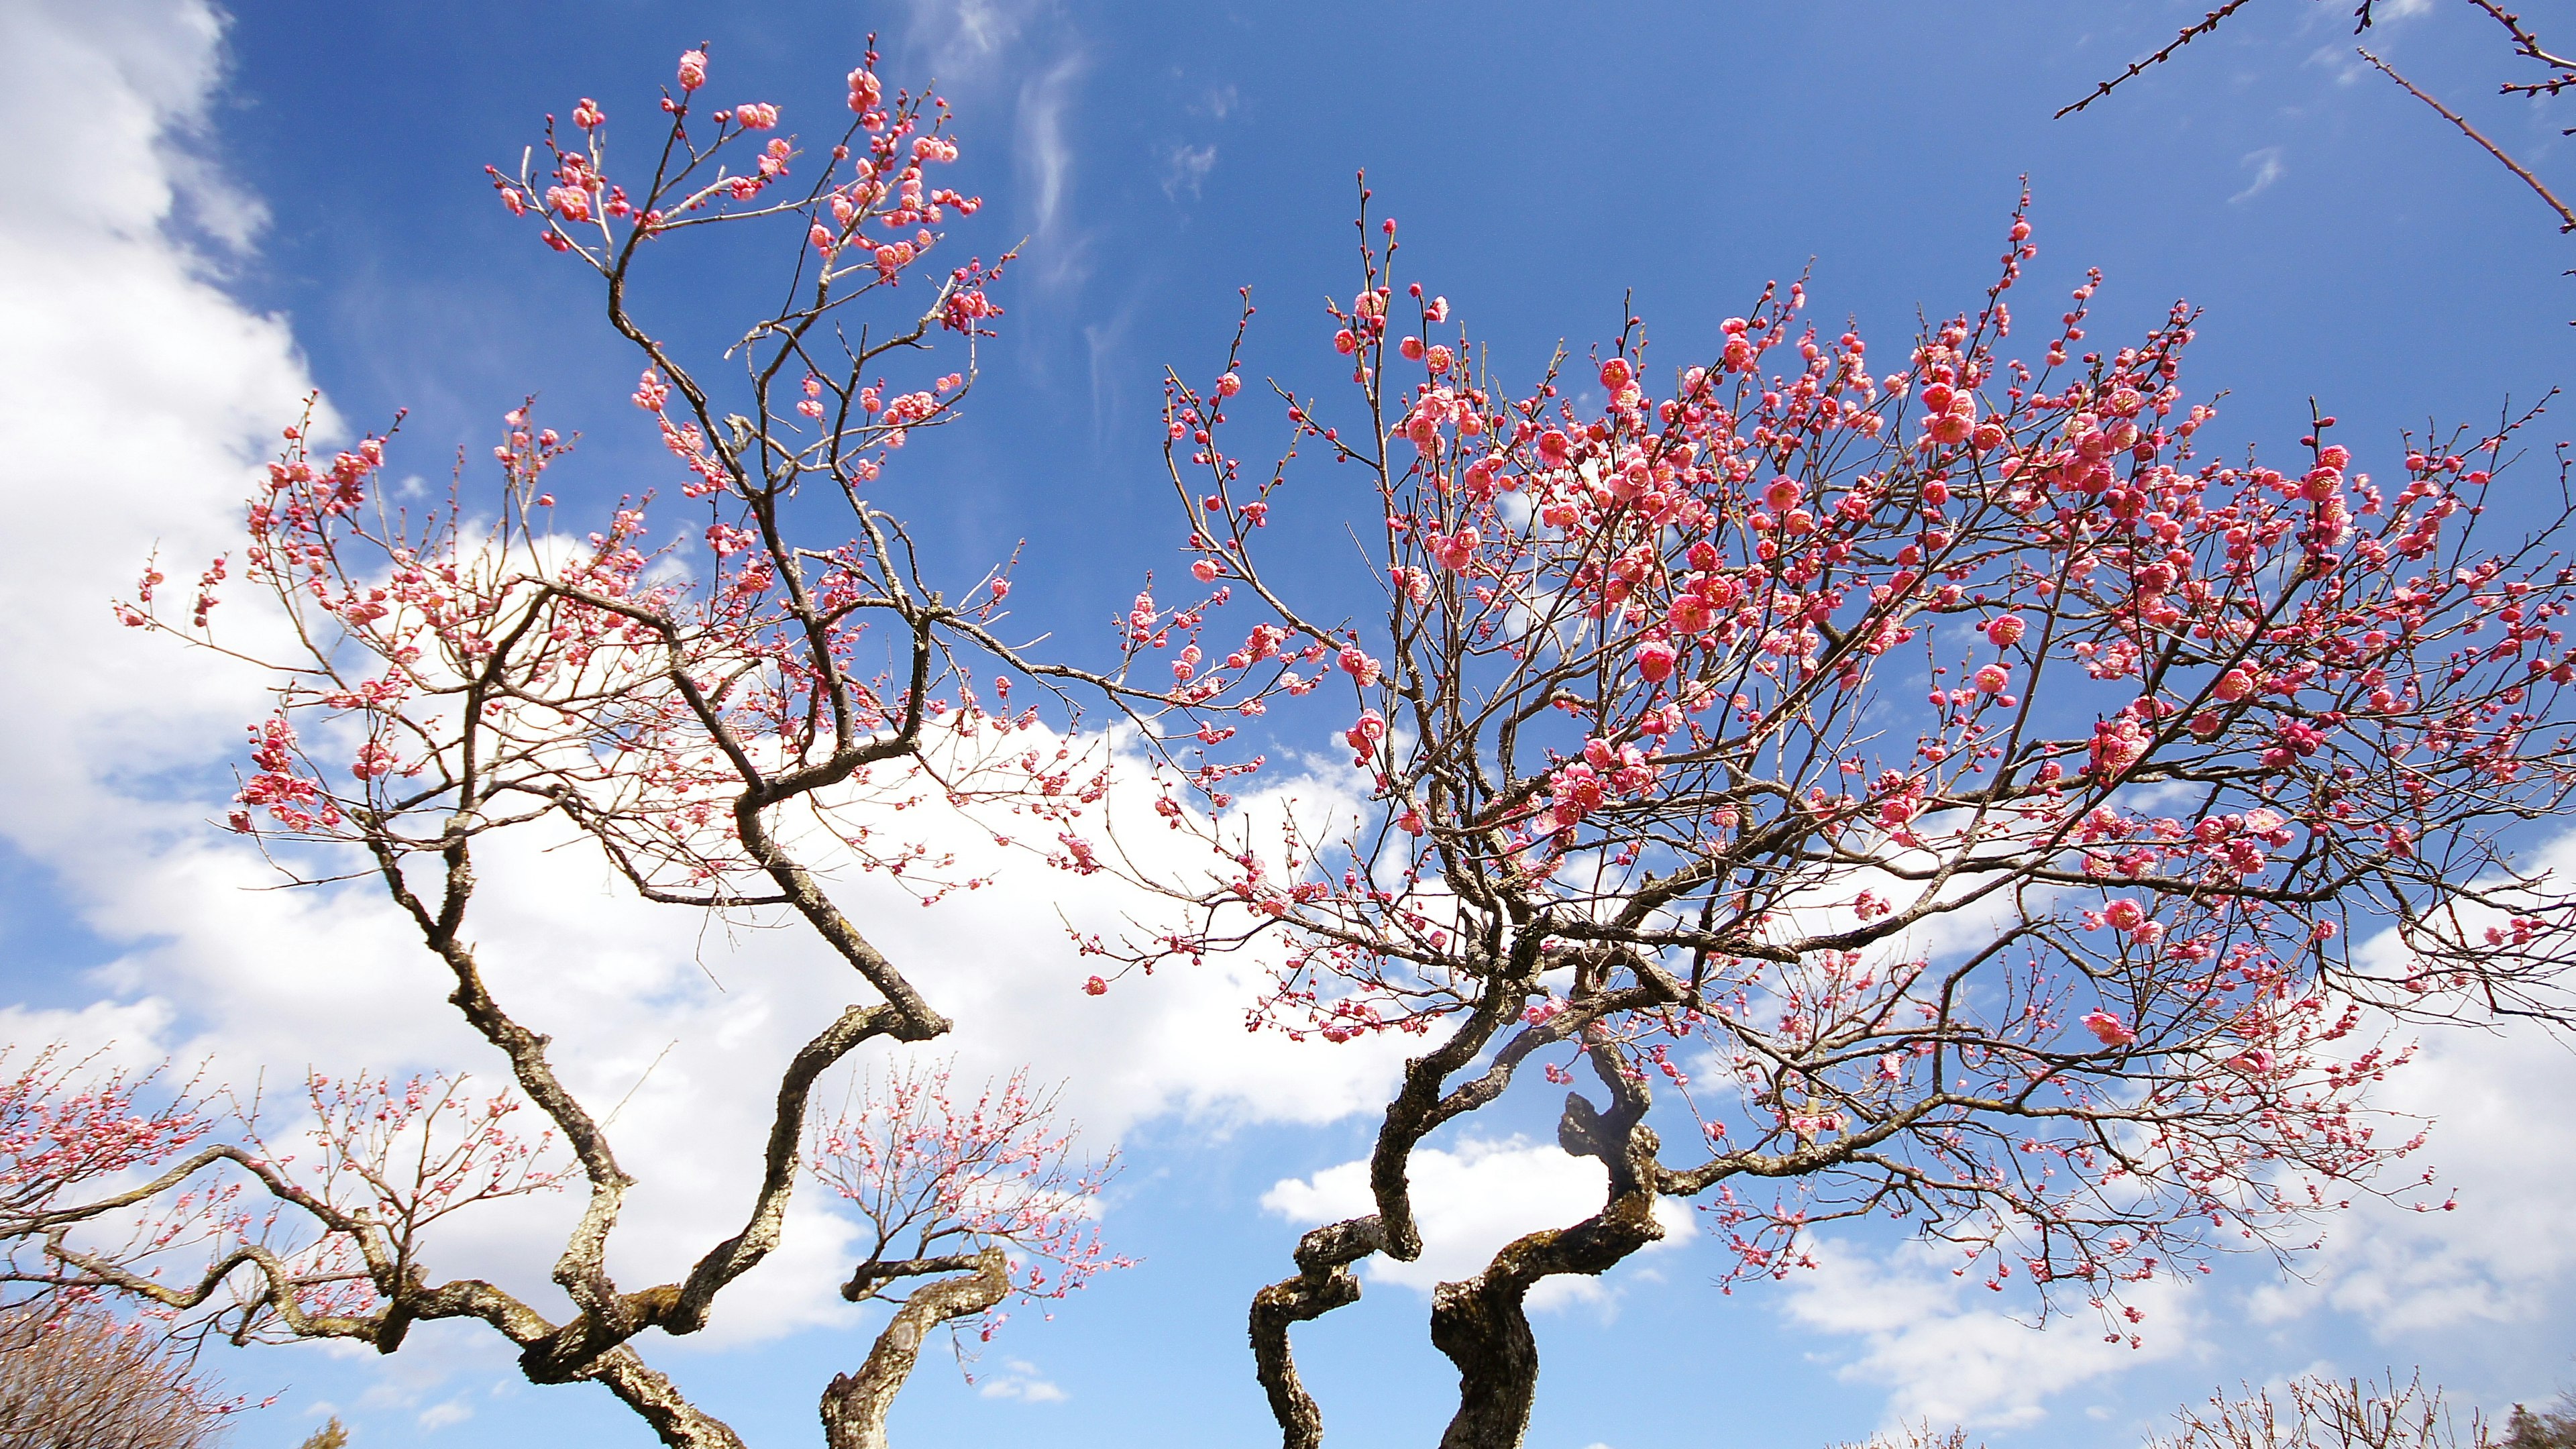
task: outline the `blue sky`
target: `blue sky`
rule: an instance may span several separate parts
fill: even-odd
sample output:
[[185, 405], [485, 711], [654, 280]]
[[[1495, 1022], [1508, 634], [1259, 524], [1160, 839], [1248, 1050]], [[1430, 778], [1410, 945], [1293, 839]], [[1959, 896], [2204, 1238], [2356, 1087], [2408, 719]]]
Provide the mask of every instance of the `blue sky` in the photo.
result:
[[[896, 84], [935, 78], [957, 106], [961, 186], [991, 203], [952, 234], [983, 256], [1028, 238], [966, 422], [912, 448], [888, 488], [942, 567], [972, 575], [1025, 540], [1017, 609], [1095, 657], [1142, 573], [1173, 558], [1158, 482], [1160, 369], [1211, 372], [1245, 285], [1263, 305], [1251, 370], [1318, 383], [1331, 376], [1315, 299], [1349, 289], [1354, 172], [1402, 222], [1408, 269], [1519, 368], [1616, 331], [1626, 293], [1670, 352], [1696, 351], [1771, 278], [1807, 271], [1818, 313], [1853, 316], [1883, 348], [1980, 293], [2025, 175], [2041, 248], [2025, 297], [2105, 272], [2097, 336], [2131, 333], [2183, 295], [2207, 309], [2186, 389], [2226, 392], [2218, 435], [2280, 449], [2303, 430], [2310, 397], [2344, 419], [2366, 466], [2424, 420], [2486, 419], [2568, 377], [2576, 288], [2545, 210], [2426, 111], [2351, 60], [2344, 6], [2273, 0], [2078, 118], [2049, 115], [2198, 13], [2163, 1], [1554, 6], [1125, 4], [248, 6], [219, 17], [192, 0], [16, 1], [0, 17], [21, 66], [3, 247], [11, 532], [0, 647], [22, 688], [17, 747], [0, 770], [0, 991], [16, 1041], [61, 1034], [243, 1070], [486, 1064], [442, 1021], [427, 966], [368, 900], [249, 893], [258, 873], [203, 826], [254, 693], [109, 627], [105, 607], [157, 539], [182, 559], [219, 545], [244, 472], [313, 385], [352, 429], [409, 408], [399, 458], [434, 480], [526, 393], [584, 446], [558, 477], [573, 510], [675, 481], [582, 275], [508, 223], [482, 178], [586, 94], [639, 123], [682, 47], [710, 41], [717, 101], [761, 98], [824, 125], [870, 28]], [[2530, 1104], [2564, 1100], [2576, 1067], [2548, 1042], [2484, 1036], [2439, 1042], [2400, 1097], [2445, 1119], [2429, 1155], [2465, 1192], [2456, 1215], [2359, 1214], [2290, 1280], [2259, 1255], [2156, 1302], [2148, 1349], [2105, 1351], [2089, 1321], [2027, 1331], [1883, 1234], [1840, 1233], [1821, 1273], [1721, 1296], [1711, 1246], [1678, 1240], [1541, 1316], [1540, 1447], [1831, 1444], [1917, 1411], [1967, 1417], [1999, 1447], [2127, 1443], [2176, 1404], [2237, 1380], [2418, 1365], [2477, 1405], [2543, 1398], [2576, 1378], [2575, 1248], [2550, 1240], [2576, 1179], [2576, 1136]], [[895, 1415], [902, 1439], [1254, 1445], [1273, 1438], [1242, 1341], [1249, 1293], [1286, 1270], [1294, 1206], [1364, 1150], [1384, 1061], [1231, 1037], [1236, 984], [1158, 979], [1105, 1019], [1066, 1006], [1077, 969], [1049, 910], [1030, 902], [886, 918], [1000, 1068], [1034, 1061], [1126, 1157], [1104, 1227], [1142, 1266], [1002, 1330], [969, 1381], [933, 1356]], [[621, 1083], [674, 1042], [636, 1108], [652, 1145], [638, 1262], [676, 1250], [723, 1204], [723, 1158], [688, 1146], [740, 1119], [725, 1090], [820, 1002], [791, 941], [700, 944], [532, 858], [489, 932], [559, 969], [526, 978], [596, 1082]], [[600, 1390], [521, 1385], [496, 1340], [424, 1331], [396, 1359], [268, 1350], [225, 1361], [236, 1387], [280, 1402], [242, 1422], [239, 1444], [291, 1443], [333, 1411], [369, 1446], [650, 1442]], [[807, 1222], [809, 1247], [743, 1289], [788, 1327], [720, 1322], [712, 1343], [645, 1348], [755, 1444], [815, 1444], [814, 1395], [867, 1341], [813, 1286], [835, 1280], [829, 1223]], [[1338, 1445], [1435, 1438], [1453, 1378], [1424, 1339], [1421, 1286], [1391, 1279], [1297, 1341]], [[2482, 96], [2505, 65], [2466, 5], [2385, 4], [2375, 45], [2555, 175], [2563, 116]], [[1443, 1142], [1458, 1243], [1497, 1238], [1552, 1181], [1543, 1103]], [[644, 294], [675, 336], [712, 337], [758, 298], [756, 259], [704, 254]], [[457, 1241], [447, 1271], [543, 1272], [543, 1221], [507, 1217]], [[1294, 521], [1328, 579], [1347, 502], [1318, 489]]]

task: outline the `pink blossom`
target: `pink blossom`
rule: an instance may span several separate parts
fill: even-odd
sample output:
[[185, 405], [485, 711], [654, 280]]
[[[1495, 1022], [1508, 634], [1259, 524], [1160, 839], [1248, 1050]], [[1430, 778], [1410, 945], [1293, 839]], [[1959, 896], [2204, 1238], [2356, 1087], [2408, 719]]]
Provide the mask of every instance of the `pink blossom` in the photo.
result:
[[684, 92], [693, 92], [704, 85], [706, 78], [707, 55], [701, 50], [688, 50], [681, 55], [678, 65], [678, 82]]
[[2136, 1032], [2123, 1023], [2118, 1016], [2102, 1009], [2097, 1009], [2081, 1017], [2081, 1023], [2107, 1047], [2129, 1046], [2137, 1040]]

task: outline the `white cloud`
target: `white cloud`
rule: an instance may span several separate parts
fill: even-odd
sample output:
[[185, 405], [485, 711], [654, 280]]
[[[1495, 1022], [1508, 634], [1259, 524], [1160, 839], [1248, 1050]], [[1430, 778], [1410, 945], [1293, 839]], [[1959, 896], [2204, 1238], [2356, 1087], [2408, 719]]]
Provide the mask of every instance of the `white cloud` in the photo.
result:
[[1014, 1399], [1030, 1403], [1062, 1402], [1068, 1397], [1059, 1386], [1043, 1377], [1037, 1366], [1027, 1361], [1014, 1359], [1007, 1362], [1003, 1374], [985, 1376], [977, 1386], [980, 1397], [999, 1399]]
[[2566, 1203], [2576, 1200], [2576, 1120], [2536, 1107], [2565, 1100], [2576, 1073], [2566, 1045], [2534, 1025], [2519, 1024], [2494, 1031], [2446, 1030], [2427, 1034], [2418, 1060], [2393, 1072], [2374, 1101], [2434, 1122], [2421, 1160], [2438, 1168], [2439, 1182], [2419, 1206], [2436, 1206], [2446, 1190], [2458, 1203], [2453, 1211], [2417, 1211], [2405, 1204], [2366, 1198], [2328, 1224], [2319, 1253], [2302, 1266], [2303, 1277], [2263, 1288], [2253, 1299], [2259, 1317], [2274, 1322], [2326, 1307], [2353, 1317], [2384, 1341], [2482, 1322], [2534, 1322], [2559, 1301], [2576, 1273], [2576, 1245], [2563, 1230]]
[[980, 82], [1002, 67], [1008, 53], [1029, 26], [1054, 8], [1050, 0], [913, 0], [908, 41], [929, 55], [934, 78], [948, 86]]
[[1176, 199], [1184, 190], [1195, 199], [1200, 196], [1204, 179], [1212, 171], [1217, 159], [1217, 147], [1211, 143], [1201, 146], [1172, 145], [1165, 153], [1165, 170], [1162, 186], [1168, 198]]
[[418, 1417], [419, 1426], [425, 1431], [433, 1431], [472, 1419], [474, 1412], [473, 1408], [460, 1398], [441, 1402], [422, 1412]]
[[2045, 1418], [2047, 1400], [2068, 1389], [2180, 1353], [2194, 1344], [2198, 1326], [2189, 1291], [2168, 1279], [2136, 1286], [2127, 1296], [2147, 1316], [2140, 1349], [2108, 1340], [2099, 1322], [2081, 1309], [2038, 1329], [2006, 1312], [1970, 1301], [1977, 1289], [1936, 1264], [1929, 1249], [1909, 1243], [1880, 1258], [1850, 1243], [1821, 1239], [1812, 1250], [1818, 1267], [1794, 1275], [1784, 1311], [1793, 1321], [1824, 1333], [1860, 1339], [1864, 1351], [1837, 1367], [1840, 1379], [1886, 1390], [1885, 1427], [1920, 1422], [1976, 1428], [2025, 1426]]
[[[2436, 1182], [2392, 1200], [2358, 1194], [2351, 1209], [2327, 1220], [2319, 1250], [2301, 1264], [2301, 1278], [2265, 1286], [2252, 1296], [2257, 1318], [2275, 1323], [2326, 1308], [2351, 1317], [2383, 1341], [2470, 1326], [2535, 1322], [2555, 1306], [2576, 1279], [2576, 1245], [2563, 1230], [2566, 1203], [2576, 1199], [2576, 1121], [2554, 1108], [2576, 1087], [2576, 1052], [2540, 1024], [2522, 1019], [2489, 1028], [2442, 1026], [2422, 1031], [2416, 1059], [2394, 1070], [2372, 1093], [2373, 1106], [2430, 1124], [2425, 1145], [2388, 1174], [2391, 1185], [2405, 1186], [2429, 1168]], [[2576, 835], [2562, 835], [2533, 850], [2523, 866], [2561, 883], [2576, 874]], [[2391, 930], [2369, 940], [2356, 953], [2356, 964], [2386, 979], [2407, 974], [2403, 946]], [[2474, 910], [2462, 912], [2468, 930], [2485, 924]]]
[[2242, 164], [2254, 173], [2246, 187], [2229, 198], [2231, 203], [2241, 203], [2261, 194], [2278, 181], [2285, 172], [2282, 147], [2276, 145], [2262, 148], [2248, 153], [2242, 158]]
[[[1423, 1255], [1409, 1264], [1381, 1255], [1369, 1258], [1362, 1272], [1371, 1280], [1429, 1292], [1438, 1282], [1463, 1280], [1482, 1270], [1500, 1248], [1528, 1232], [1573, 1224], [1602, 1209], [1607, 1186], [1607, 1172], [1597, 1160], [1572, 1156], [1553, 1144], [1533, 1144], [1516, 1136], [1499, 1141], [1464, 1139], [1453, 1149], [1417, 1148], [1408, 1175], [1424, 1243]], [[1276, 1183], [1260, 1200], [1267, 1211], [1302, 1226], [1362, 1216], [1373, 1210], [1364, 1159]], [[1544, 1310], [1577, 1301], [1607, 1305], [1611, 1290], [1599, 1279], [1569, 1275], [1549, 1278], [1530, 1294], [1531, 1307]], [[1665, 1198], [1656, 1205], [1666, 1236], [1639, 1256], [1685, 1246], [1695, 1229], [1688, 1207]]]
[[1017, 110], [1018, 143], [1017, 162], [1023, 175], [1032, 234], [1028, 252], [1041, 280], [1052, 287], [1079, 281], [1085, 274], [1082, 237], [1071, 225], [1070, 198], [1076, 165], [1066, 117], [1088, 61], [1078, 49], [1065, 52], [1052, 65], [1031, 75], [1020, 87]]

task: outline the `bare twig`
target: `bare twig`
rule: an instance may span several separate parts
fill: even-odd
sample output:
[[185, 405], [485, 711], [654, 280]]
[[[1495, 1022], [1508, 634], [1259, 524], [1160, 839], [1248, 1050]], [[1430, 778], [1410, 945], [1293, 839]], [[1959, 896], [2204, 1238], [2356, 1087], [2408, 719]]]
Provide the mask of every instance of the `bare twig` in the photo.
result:
[[2146, 70], [2165, 61], [2194, 39], [2211, 32], [2251, 0], [2229, 0], [2226, 4], [2207, 13], [2202, 20], [2182, 30], [2175, 39], [2161, 49], [2142, 59], [2131, 63], [2121, 75], [2098, 83], [2094, 91], [2082, 99], [2059, 110], [2053, 117], [2059, 119], [2083, 110], [2095, 101], [2109, 94], [2118, 86]]
[[2355, 53], [2442, 116], [2524, 182], [2560, 219], [2562, 233], [2576, 231], [2576, 214], [2528, 169], [2488, 138], [2463, 117], [2411, 82], [2367, 49], [2357, 48]]

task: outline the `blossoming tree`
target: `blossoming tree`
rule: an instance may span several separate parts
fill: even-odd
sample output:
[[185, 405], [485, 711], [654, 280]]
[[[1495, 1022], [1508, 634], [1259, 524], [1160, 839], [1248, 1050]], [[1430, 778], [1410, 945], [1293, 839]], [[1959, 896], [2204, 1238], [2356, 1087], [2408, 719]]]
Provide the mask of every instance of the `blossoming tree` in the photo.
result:
[[[2121, 347], [2085, 349], [2089, 280], [2028, 364], [2012, 357], [2009, 296], [2035, 252], [2021, 216], [1985, 298], [1875, 368], [1862, 337], [1809, 322], [1803, 285], [1771, 290], [1683, 366], [1651, 363], [1642, 322], [1513, 390], [1439, 297], [1397, 281], [1395, 226], [1362, 218], [1359, 285], [1328, 321], [1352, 374], [1343, 403], [1274, 384], [1293, 444], [1257, 469], [1237, 456], [1248, 327], [1209, 383], [1169, 382], [1167, 449], [1194, 597], [1139, 596], [1099, 668], [1030, 658], [997, 632], [1005, 575], [934, 589], [873, 487], [909, 436], [955, 418], [1003, 262], [930, 269], [941, 221], [976, 202], [927, 180], [954, 153], [941, 103], [850, 75], [851, 126], [832, 147], [800, 150], [766, 103], [697, 114], [707, 58], [687, 54], [650, 170], [611, 169], [602, 108], [584, 100], [540, 173], [493, 174], [501, 203], [599, 279], [713, 563], [667, 567], [635, 500], [584, 542], [553, 529], [545, 475], [566, 442], [514, 411], [498, 508], [388, 514], [382, 437], [325, 460], [298, 429], [250, 510], [240, 573], [293, 627], [232, 823], [295, 861], [354, 849], [453, 980], [450, 1000], [507, 1065], [510, 1095], [317, 1082], [324, 1184], [290, 1172], [244, 1119], [113, 1101], [92, 1116], [137, 1124], [94, 1169], [75, 1151], [12, 1202], [21, 1282], [133, 1294], [227, 1330], [398, 1344], [418, 1319], [477, 1318], [515, 1342], [531, 1380], [603, 1382], [674, 1446], [738, 1442], [634, 1350], [641, 1331], [696, 1332], [719, 1293], [775, 1248], [800, 1177], [838, 1189], [871, 1244], [843, 1293], [902, 1300], [865, 1364], [822, 1396], [833, 1445], [873, 1445], [925, 1332], [1111, 1264], [1080, 1218], [1096, 1182], [1023, 1080], [959, 1113], [936, 1077], [902, 1076], [837, 1124], [810, 1120], [817, 1082], [870, 1043], [937, 1039], [951, 1023], [826, 888], [831, 865], [878, 869], [932, 898], [983, 878], [902, 828], [913, 804], [952, 807], [1081, 875], [1106, 872], [1168, 893], [1173, 917], [1130, 939], [1084, 938], [1099, 998], [1129, 969], [1248, 950], [1274, 973], [1248, 1024], [1333, 1045], [1393, 1031], [1420, 1042], [1387, 1104], [1368, 1172], [1374, 1211], [1313, 1230], [1250, 1311], [1255, 1367], [1291, 1449], [1321, 1439], [1288, 1333], [1359, 1296], [1358, 1262], [1423, 1252], [1408, 1164], [1432, 1134], [1502, 1101], [1526, 1068], [1565, 1088], [1558, 1141], [1602, 1173], [1599, 1210], [1523, 1237], [1432, 1299], [1431, 1337], [1461, 1374], [1449, 1446], [1518, 1444], [1538, 1382], [1526, 1295], [1550, 1276], [1602, 1273], [1664, 1234], [1661, 1199], [1697, 1202], [1745, 1277], [1788, 1272], [1820, 1222], [1885, 1212], [1958, 1246], [1963, 1269], [2094, 1307], [2117, 1339], [2140, 1317], [2127, 1286], [2349, 1199], [2414, 1140], [2366, 1108], [2408, 1018], [2558, 1011], [2570, 900], [2515, 852], [2576, 779], [2562, 622], [2576, 579], [2551, 547], [2572, 505], [2499, 478], [2515, 427], [2414, 440], [2383, 486], [2319, 416], [2290, 468], [2198, 456], [2211, 411], [2181, 391], [2187, 309]], [[865, 986], [785, 1064], [743, 1224], [671, 1284], [620, 1286], [604, 1258], [633, 1178], [532, 1027], [495, 994], [467, 928], [482, 841], [542, 829], [578, 832], [648, 901], [800, 920]], [[729, 383], [659, 339], [631, 305], [634, 271], [695, 227], [770, 223], [795, 232], [788, 301], [744, 330]], [[552, 1277], [571, 1309], [555, 1315], [482, 1279], [433, 1279], [413, 1230], [454, 1205], [546, 1186], [557, 1174], [505, 1120], [522, 1100], [560, 1141], [583, 1203]], [[1367, 621], [1261, 546], [1319, 453], [1372, 523]], [[1289, 722], [1327, 707], [1350, 752], [1306, 811], [1244, 808], [1246, 725], [1276, 704]], [[1010, 696], [1010, 679], [1138, 721], [1133, 759], [1083, 751]], [[1088, 805], [1139, 788], [1200, 865], [1173, 872]], [[166, 617], [151, 573], [125, 617], [209, 647], [225, 559]], [[389, 1138], [417, 1129], [424, 1176], [388, 1176]], [[2518, 486], [2516, 537], [2495, 543], [2486, 500]], [[962, 344], [967, 364], [934, 378], [916, 359], [934, 344]], [[377, 1133], [338, 1091], [414, 1117]], [[816, 537], [813, 501], [837, 502], [845, 539]], [[149, 1271], [176, 1251], [205, 1257], [185, 1280]]]
[[59, 1446], [63, 1449], [208, 1449], [219, 1441], [227, 1410], [240, 1407], [211, 1393], [206, 1374], [176, 1345], [156, 1339], [145, 1324], [122, 1322], [97, 1303], [22, 1307], [0, 1319], [0, 1437], [0, 1442]]
[[[882, 1444], [885, 1412], [931, 1328], [986, 1315], [1010, 1296], [1058, 1296], [1116, 1263], [1085, 1224], [1103, 1175], [1074, 1161], [1051, 1098], [1016, 1078], [952, 1113], [945, 1071], [897, 1073], [887, 1093], [828, 1123], [810, 1115], [817, 1082], [867, 1043], [929, 1041], [951, 1022], [833, 901], [808, 851], [900, 880], [929, 901], [983, 881], [886, 822], [916, 800], [1007, 801], [1041, 822], [1067, 817], [1097, 790], [998, 678], [985, 705], [952, 650], [1018, 658], [986, 629], [1009, 586], [997, 570], [954, 599], [923, 582], [903, 527], [869, 491], [908, 436], [951, 420], [999, 309], [987, 292], [1009, 260], [928, 269], [940, 222], [979, 203], [930, 179], [958, 154], [937, 96], [886, 92], [869, 61], [849, 74], [847, 129], [819, 152], [800, 151], [768, 102], [703, 111], [707, 55], [689, 51], [661, 103], [667, 120], [641, 171], [611, 170], [604, 110], [586, 98], [545, 142], [546, 170], [490, 174], [502, 206], [603, 282], [609, 324], [640, 356], [634, 401], [659, 427], [713, 563], [694, 576], [666, 568], [637, 498], [584, 541], [555, 530], [545, 475], [570, 444], [523, 407], [509, 414], [498, 497], [412, 513], [386, 504], [387, 436], [323, 457], [301, 424], [248, 507], [245, 550], [204, 570], [182, 618], [164, 614], [156, 567], [120, 616], [270, 671], [279, 707], [250, 731], [251, 766], [229, 820], [292, 868], [336, 876], [353, 849], [453, 980], [449, 1000], [506, 1064], [512, 1092], [475, 1101], [450, 1082], [311, 1084], [319, 1163], [270, 1150], [253, 1108], [144, 1110], [116, 1079], [81, 1096], [89, 1117], [46, 1116], [16, 1164], [29, 1183], [0, 1227], [20, 1248], [7, 1276], [59, 1290], [125, 1292], [178, 1321], [250, 1337], [349, 1338], [391, 1353], [418, 1320], [476, 1318], [514, 1342], [531, 1381], [603, 1383], [673, 1446], [736, 1446], [736, 1436], [635, 1353], [638, 1333], [701, 1330], [717, 1295], [776, 1248], [796, 1183], [818, 1175], [877, 1231], [843, 1296], [898, 1304], [871, 1356], [824, 1391], [821, 1415], [835, 1449]], [[479, 847], [496, 832], [546, 830], [589, 840], [643, 899], [701, 910], [789, 914], [853, 970], [861, 997], [781, 1064], [761, 1164], [738, 1231], [709, 1246], [680, 1281], [628, 1288], [605, 1261], [634, 1175], [613, 1149], [608, 1121], [558, 1074], [547, 1035], [496, 994], [470, 930]], [[629, 292], [642, 263], [709, 225], [791, 229], [787, 299], [726, 352], [747, 370], [729, 383], [655, 336]], [[481, 1278], [434, 1278], [422, 1232], [449, 1211], [562, 1183], [585, 1194], [551, 1278], [572, 1309], [558, 1314]], [[270, 658], [211, 630], [229, 582], [246, 583], [283, 618], [289, 651]], [[1033, 668], [1041, 682], [1078, 683], [1146, 711], [1177, 698], [1075, 670]], [[824, 544], [790, 516], [797, 498], [840, 502], [849, 536]], [[949, 339], [965, 365], [936, 376], [919, 361]], [[533, 1140], [510, 1129], [522, 1105], [547, 1124]]]
[[[2088, 278], [2027, 363], [2010, 356], [2011, 295], [2036, 247], [2020, 214], [1985, 299], [1875, 367], [1863, 337], [1808, 321], [1803, 285], [1770, 290], [1703, 355], [1657, 368], [1637, 318], [1579, 368], [1558, 363], [1514, 393], [1442, 298], [1396, 280], [1396, 225], [1362, 226], [1358, 288], [1324, 322], [1352, 369], [1342, 402], [1274, 383], [1294, 443], [1272, 465], [1247, 466], [1227, 442], [1247, 403], [1242, 333], [1212, 384], [1168, 384], [1169, 465], [1196, 570], [1262, 613], [1221, 669], [1289, 654], [1346, 701], [1354, 809], [1317, 810], [1279, 835], [1202, 801], [1165, 812], [1223, 862], [1215, 886], [1167, 877], [1191, 929], [1092, 949], [1133, 964], [1258, 948], [1280, 964], [1255, 1023], [1336, 1042], [1387, 1031], [1418, 1037], [1369, 1158], [1372, 1212], [1312, 1230], [1250, 1311], [1258, 1371], [1291, 1449], [1319, 1441], [1322, 1415], [1296, 1374], [1288, 1330], [1358, 1298], [1357, 1261], [1422, 1252], [1407, 1163], [1429, 1134], [1498, 1102], [1527, 1068], [1568, 1086], [1558, 1141], [1603, 1171], [1598, 1212], [1521, 1238], [1432, 1297], [1430, 1336], [1461, 1374], [1449, 1447], [1517, 1444], [1537, 1381], [1525, 1295], [1549, 1276], [1600, 1273], [1663, 1235], [1657, 1199], [1694, 1201], [1746, 1276], [1784, 1273], [1821, 1222], [1885, 1213], [1957, 1246], [1965, 1271], [2098, 1309], [2116, 1342], [2143, 1316], [2123, 1288], [2346, 1202], [2418, 1136], [2367, 1111], [2365, 1089], [2407, 1056], [2401, 1023], [2471, 1013], [2562, 1015], [2570, 896], [2544, 873], [2517, 868], [2515, 828], [2558, 811], [2574, 782], [2565, 480], [2498, 481], [2516, 426], [2408, 441], [2391, 483], [2364, 474], [2323, 415], [2285, 467], [2201, 455], [2212, 412], [2181, 390], [2193, 315], [2182, 306], [2130, 343], [2087, 348]], [[1261, 532], [1313, 454], [1330, 458], [1369, 514], [1380, 601], [1363, 629], [1301, 597], [1267, 561]]]

